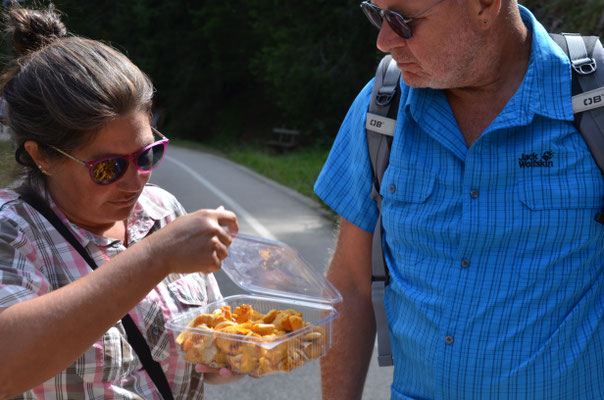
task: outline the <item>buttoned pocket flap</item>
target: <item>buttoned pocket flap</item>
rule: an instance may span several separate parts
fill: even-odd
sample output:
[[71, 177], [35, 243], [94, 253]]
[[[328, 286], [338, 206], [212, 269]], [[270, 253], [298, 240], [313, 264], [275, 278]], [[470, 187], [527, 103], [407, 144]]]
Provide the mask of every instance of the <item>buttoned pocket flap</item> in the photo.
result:
[[206, 282], [200, 274], [189, 274], [172, 282], [168, 286], [169, 290], [179, 302], [185, 304], [185, 305], [200, 306], [207, 304]]
[[538, 176], [521, 179], [519, 186], [519, 193], [520, 201], [532, 210], [564, 209], [599, 208], [602, 206], [602, 198], [600, 194], [603, 184], [602, 176], [599, 173], [570, 176]]
[[436, 177], [432, 172], [420, 169], [412, 169], [397, 167], [391, 164], [385, 172], [382, 182], [380, 193], [383, 197], [396, 201], [412, 203], [422, 203], [426, 201], [433, 191]]

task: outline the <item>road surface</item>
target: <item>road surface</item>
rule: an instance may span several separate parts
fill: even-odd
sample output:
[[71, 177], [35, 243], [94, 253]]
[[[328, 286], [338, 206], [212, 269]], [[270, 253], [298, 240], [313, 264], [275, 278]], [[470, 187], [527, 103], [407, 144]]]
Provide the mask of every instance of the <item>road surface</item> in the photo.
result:
[[[287, 188], [220, 157], [202, 152], [185, 149], [170, 145], [165, 161], [152, 175], [151, 182], [159, 185], [174, 194], [189, 212], [202, 208], [215, 208], [221, 205], [237, 214], [240, 225], [240, 232], [256, 236], [279, 240], [297, 249], [301, 256], [319, 271], [324, 272], [330, 259], [336, 240], [333, 219], [319, 204]], [[206, 385], [206, 398], [210, 400], [219, 399], [253, 400], [266, 398], [273, 400], [320, 400], [319, 362], [312, 361], [288, 374], [271, 375], [260, 379], [244, 378], [237, 382], [220, 386]], [[363, 396], [363, 400], [387, 400], [390, 396], [390, 384], [392, 380], [392, 368], [379, 368], [373, 356]], [[224, 296], [244, 292], [231, 282], [220, 270], [216, 275]]]

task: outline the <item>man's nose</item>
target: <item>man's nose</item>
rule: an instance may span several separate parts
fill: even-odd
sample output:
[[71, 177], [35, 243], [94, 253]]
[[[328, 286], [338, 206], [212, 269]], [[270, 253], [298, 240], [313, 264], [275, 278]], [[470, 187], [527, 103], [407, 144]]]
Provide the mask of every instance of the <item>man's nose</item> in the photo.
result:
[[384, 20], [378, 35], [376, 45], [379, 50], [385, 53], [389, 53], [392, 49], [397, 47], [406, 46], [406, 40], [395, 33], [390, 26], [386, 20]]

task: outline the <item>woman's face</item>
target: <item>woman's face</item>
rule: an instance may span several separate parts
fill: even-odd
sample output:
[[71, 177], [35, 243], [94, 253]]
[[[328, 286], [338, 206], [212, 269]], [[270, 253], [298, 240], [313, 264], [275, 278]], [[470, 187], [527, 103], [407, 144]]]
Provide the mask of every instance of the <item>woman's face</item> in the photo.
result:
[[[96, 233], [103, 232], [117, 222], [126, 220], [131, 213], [139, 196], [150, 177], [150, 173], [140, 173], [131, 160], [124, 175], [115, 182], [107, 185], [99, 185], [91, 179], [88, 168], [66, 157], [62, 157], [49, 163], [47, 181], [50, 194], [57, 205], [70, 221], [86, 229]], [[117, 155], [128, 155], [154, 142], [154, 138], [147, 115], [142, 112], [134, 112], [109, 122], [100, 130], [91, 143], [69, 153], [82, 161], [92, 161], [103, 157]]]

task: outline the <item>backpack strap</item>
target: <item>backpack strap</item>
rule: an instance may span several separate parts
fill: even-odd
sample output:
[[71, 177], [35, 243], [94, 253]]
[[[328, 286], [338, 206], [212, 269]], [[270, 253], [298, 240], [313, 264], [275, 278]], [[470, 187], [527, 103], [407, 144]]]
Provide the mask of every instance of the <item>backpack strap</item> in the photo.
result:
[[[581, 36], [575, 33], [549, 34], [569, 57], [572, 67], [572, 76], [573, 80], [572, 95], [573, 111], [575, 115], [574, 125], [582, 135], [589, 148], [592, 155], [601, 172], [604, 174], [604, 50], [598, 36]], [[604, 208], [594, 217], [597, 222], [604, 224]]]
[[394, 133], [400, 95], [400, 89], [399, 85], [400, 71], [391, 56], [387, 55], [381, 61], [377, 69], [376, 75], [366, 121], [366, 130], [369, 154], [373, 171], [372, 198], [376, 203], [379, 214], [373, 236], [372, 249], [372, 301], [376, 323], [378, 344], [378, 365], [383, 366], [393, 366], [389, 333], [384, 303], [385, 288], [389, 281], [389, 275], [383, 252], [382, 239], [381, 206], [382, 198], [379, 192], [383, 175], [389, 162], [390, 150]]

